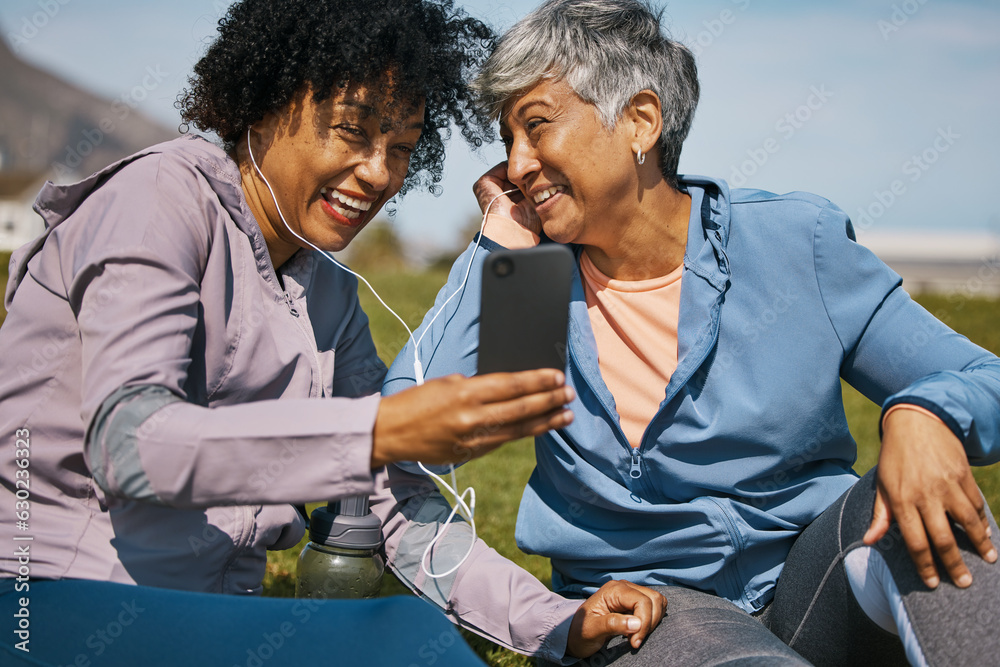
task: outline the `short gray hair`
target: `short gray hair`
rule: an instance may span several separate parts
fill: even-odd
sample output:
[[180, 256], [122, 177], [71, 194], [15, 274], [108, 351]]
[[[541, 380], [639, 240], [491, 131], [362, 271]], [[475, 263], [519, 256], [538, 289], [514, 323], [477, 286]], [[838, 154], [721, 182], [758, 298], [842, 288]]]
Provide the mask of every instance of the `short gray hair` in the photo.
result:
[[686, 47], [668, 38], [661, 29], [661, 11], [654, 10], [646, 0], [548, 0], [513, 26], [500, 40], [473, 84], [481, 102], [494, 118], [499, 118], [505, 103], [512, 97], [534, 86], [543, 79], [564, 79], [582, 100], [594, 105], [604, 126], [611, 131], [636, 93], [648, 89], [657, 94], [661, 101], [663, 125], [660, 140], [660, 167], [664, 176], [674, 187], [682, 145], [690, 129], [700, 92], [694, 56]]

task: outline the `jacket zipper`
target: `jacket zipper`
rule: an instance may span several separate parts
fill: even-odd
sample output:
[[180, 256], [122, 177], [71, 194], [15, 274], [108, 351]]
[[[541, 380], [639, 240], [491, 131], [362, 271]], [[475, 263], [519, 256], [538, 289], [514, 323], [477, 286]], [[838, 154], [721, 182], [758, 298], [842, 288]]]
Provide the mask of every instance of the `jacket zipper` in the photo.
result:
[[[268, 263], [271, 269], [271, 273], [274, 279], [275, 285], [279, 287], [281, 295], [291, 315], [295, 318], [298, 323], [298, 327], [305, 337], [312, 355], [314, 364], [313, 374], [314, 372], [313, 384], [317, 389], [316, 394], [323, 397], [325, 394], [322, 376], [322, 366], [320, 362], [318, 351], [318, 347], [311, 332], [307, 331], [305, 326], [302, 322], [300, 314], [296, 308], [293, 299], [289, 293], [283, 288], [283, 284], [279, 278], [277, 271], [270, 262], [270, 258], [268, 256]], [[315, 378], [319, 378], [318, 382]]]
[[641, 462], [641, 452], [638, 447], [632, 448], [631, 457], [630, 477], [637, 480], [642, 477]]
[[300, 315], [294, 305], [294, 302], [291, 296], [286, 292], [282, 292], [283, 296], [287, 306], [292, 316], [298, 319]]
[[[678, 383], [673, 392], [667, 395], [661, 406], [651, 419], [641, 439], [638, 447], [632, 448], [630, 466], [630, 476], [634, 479], [640, 479], [642, 475], [641, 467], [641, 449], [645, 444], [649, 431], [649, 427], [659, 414], [662, 409], [668, 405], [676, 396], [682, 387], [689, 381], [693, 371], [691, 371], [683, 383]], [[718, 342], [719, 329], [717, 316], [712, 323], [714, 330], [711, 343], [707, 344], [704, 351], [698, 359], [696, 364], [690, 367], [694, 369], [700, 368]]]
[[[630, 447], [630, 467], [629, 474], [632, 479], [640, 480], [642, 476], [642, 449], [649, 431], [648, 424], [637, 447]], [[700, 368], [718, 341], [718, 320], [716, 317], [713, 322], [714, 329], [713, 338], [710, 344], [706, 346], [705, 350], [698, 361], [693, 367], [695, 369]], [[727, 274], [729, 270], [728, 257], [722, 247], [722, 236], [716, 229], [715, 237], [719, 244], [713, 246], [721, 255], [721, 263], [724, 267]], [[661, 411], [677, 394], [682, 386], [690, 379], [690, 375], [682, 383], [678, 384], [672, 393], [666, 397], [661, 406], [650, 420], [651, 425]], [[619, 426], [619, 431], [624, 435]], [[726, 290], [721, 290], [722, 294]]]
[[[626, 450], [626, 455], [630, 457], [629, 477], [639, 485], [639, 491], [648, 495], [649, 491], [642, 482], [641, 451], [639, 447], [631, 447], [618, 420], [611, 420], [619, 441]], [[576, 356], [570, 353], [571, 362], [569, 366], [570, 370], [575, 372], [577, 376], [597, 394], [596, 384], [582, 366]], [[617, 412], [611, 410], [609, 406], [598, 396], [601, 405], [608, 417], [618, 417]], [[629, 490], [636, 491], [630, 484]]]
[[[599, 366], [596, 378], [592, 378], [589, 371], [580, 361], [578, 355], [573, 353], [576, 341], [572, 331], [574, 326], [571, 312], [571, 318], [567, 349], [569, 357], [568, 369], [576, 374], [582, 382], [591, 388], [609, 419], [619, 442], [623, 447], [630, 458], [629, 463], [629, 476], [639, 488], [641, 492], [648, 495], [649, 491], [642, 481], [641, 452], [639, 447], [632, 447], [624, 433], [620, 423], [620, 415], [614, 410], [602, 399], [597, 390], [598, 383], [603, 384], [603, 380], [600, 376]], [[577, 283], [582, 285], [582, 279], [577, 268], [574, 273], [574, 279]], [[633, 493], [633, 497], [638, 498], [634, 494], [636, 490], [631, 483], [627, 486]], [[577, 262], [581, 253], [577, 252]], [[596, 355], [593, 362], [597, 364]]]
[[[317, 387], [316, 395], [320, 396], [325, 396], [325, 392], [322, 373], [322, 367], [319, 356], [318, 347], [311, 333], [307, 328], [295, 306], [292, 298], [286, 290], [283, 295], [290, 312], [297, 322], [299, 329], [305, 337], [312, 355], [314, 366], [314, 380], [313, 384]], [[320, 378], [317, 382], [315, 378]]]

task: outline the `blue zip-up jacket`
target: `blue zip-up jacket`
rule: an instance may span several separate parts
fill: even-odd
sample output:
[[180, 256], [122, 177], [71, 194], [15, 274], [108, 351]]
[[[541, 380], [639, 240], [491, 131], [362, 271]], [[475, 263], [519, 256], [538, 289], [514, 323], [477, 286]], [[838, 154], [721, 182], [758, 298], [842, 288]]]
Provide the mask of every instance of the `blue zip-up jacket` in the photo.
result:
[[[919, 405], [939, 416], [963, 442], [972, 464], [994, 463], [1000, 449], [1000, 360], [932, 317], [902, 289], [900, 277], [856, 241], [848, 215], [825, 199], [804, 193], [778, 195], [756, 190], [730, 190], [726, 182], [687, 176], [680, 184], [693, 198], [683, 272], [678, 337], [678, 365], [638, 448], [633, 451], [620, 428], [614, 401], [601, 376], [582, 283], [576, 273], [570, 307], [566, 382], [576, 390], [573, 424], [535, 439], [537, 464], [523, 495], [515, 534], [521, 550], [550, 557], [556, 592], [588, 595], [609, 579], [626, 579], [642, 585], [678, 584], [717, 594], [753, 613], [769, 601], [792, 543], [801, 531], [855, 482], [856, 444], [848, 429], [841, 392], [841, 377], [885, 409], [900, 402]], [[484, 237], [462, 295], [451, 302], [422, 339], [420, 354], [427, 377], [476, 371], [481, 263], [498, 245]], [[413, 348], [408, 344], [391, 368], [382, 393], [394, 393], [413, 384]], [[460, 257], [425, 324], [463, 279], [473, 248]]]

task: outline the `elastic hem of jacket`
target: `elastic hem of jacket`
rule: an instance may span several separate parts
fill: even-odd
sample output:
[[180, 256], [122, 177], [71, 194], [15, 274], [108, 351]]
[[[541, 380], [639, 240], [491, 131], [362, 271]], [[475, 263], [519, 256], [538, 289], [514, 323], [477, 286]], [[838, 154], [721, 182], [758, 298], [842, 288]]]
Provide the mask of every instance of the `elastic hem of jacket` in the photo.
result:
[[887, 401], [883, 407], [879, 422], [879, 438], [881, 442], [883, 435], [883, 421], [888, 410], [895, 405], [904, 404], [913, 405], [929, 411], [939, 418], [953, 433], [964, 446], [966, 445], [966, 436], [962, 428], [954, 417], [933, 402], [921, 397], [915, 396], [900, 396]]
[[104, 400], [97, 412], [91, 429], [86, 439], [85, 448], [89, 466], [95, 482], [106, 494], [162, 504], [142, 466], [138, 440], [139, 433], [153, 414], [168, 405], [183, 400], [164, 387], [157, 385], [133, 385], [121, 387]]
[[[490, 251], [503, 250], [510, 250], [507, 247], [502, 245], [488, 236], [478, 232], [472, 240], [472, 244], [479, 243], [480, 247]], [[539, 235], [539, 245], [548, 244], [557, 242], [553, 241], [542, 232]], [[575, 244], [565, 244], [572, 248], [578, 247]]]
[[501, 250], [506, 250], [506, 248], [482, 233], [477, 233], [473, 240], [473, 243], [478, 243], [480, 247], [490, 251]]

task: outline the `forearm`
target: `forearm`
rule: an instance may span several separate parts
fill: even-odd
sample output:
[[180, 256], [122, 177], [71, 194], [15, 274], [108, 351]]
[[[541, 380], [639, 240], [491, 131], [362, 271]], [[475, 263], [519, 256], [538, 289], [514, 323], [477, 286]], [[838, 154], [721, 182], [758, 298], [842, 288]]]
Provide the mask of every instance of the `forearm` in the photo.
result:
[[87, 459], [96, 480], [108, 495], [183, 508], [233, 504], [293, 504], [371, 493], [373, 481], [370, 467], [373, 426], [380, 398], [271, 400], [210, 409], [185, 402], [161, 387], [125, 387], [104, 402], [87, 439]]
[[943, 421], [962, 443], [970, 462], [975, 465], [987, 465], [1000, 460], [1000, 367], [1000, 360], [994, 358], [959, 371], [942, 371], [925, 377], [887, 399], [884, 405], [884, 412], [898, 405], [915, 405], [930, 412]]
[[988, 464], [1000, 458], [1000, 359], [949, 328], [911, 299], [901, 288], [897, 288], [881, 303], [842, 370], [844, 378], [883, 408], [883, 414], [896, 405], [911, 404], [927, 410], [943, 421], [963, 444], [970, 460], [977, 464]]
[[[496, 643], [516, 651], [561, 661], [565, 653], [570, 623], [582, 601], [568, 600], [551, 592], [532, 575], [477, 539], [470, 555], [452, 575], [436, 579], [427, 576], [421, 565], [426, 547], [450, 514], [450, 508], [428, 477], [406, 473], [393, 466], [377, 476], [372, 508], [382, 519], [387, 559], [393, 570], [405, 584], [442, 609], [457, 623]], [[432, 573], [450, 570], [469, 549], [472, 532], [466, 522], [454, 522], [424, 563]]]

